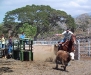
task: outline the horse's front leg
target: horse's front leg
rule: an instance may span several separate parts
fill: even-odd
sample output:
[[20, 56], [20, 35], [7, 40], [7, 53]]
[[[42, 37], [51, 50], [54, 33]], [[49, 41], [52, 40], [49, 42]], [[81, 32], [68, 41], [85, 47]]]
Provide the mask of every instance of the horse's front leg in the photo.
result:
[[68, 62], [66, 61], [64, 61], [64, 71], [66, 71], [66, 67], [68, 66]]

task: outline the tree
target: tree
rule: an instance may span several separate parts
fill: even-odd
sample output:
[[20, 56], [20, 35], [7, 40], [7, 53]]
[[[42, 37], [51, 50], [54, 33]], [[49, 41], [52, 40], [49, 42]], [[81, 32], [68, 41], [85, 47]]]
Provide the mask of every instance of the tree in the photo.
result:
[[23, 26], [19, 28], [18, 32], [22, 33], [23, 31], [25, 33], [27, 37], [30, 36], [34, 37], [34, 36], [36, 33], [36, 27], [34, 26], [32, 26], [27, 23], [26, 23], [24, 24], [23, 25]]
[[3, 33], [3, 24], [1, 22], [0, 27], [0, 35], [4, 34]]
[[67, 21], [67, 25], [69, 29], [70, 28], [74, 33], [75, 28], [76, 30], [76, 25], [74, 20], [75, 19], [70, 16], [72, 15], [68, 15]]
[[[69, 14], [68, 16], [67, 13], [63, 11], [57, 10], [54, 9], [49, 6], [41, 5], [34, 5], [34, 4], [31, 6], [27, 5], [27, 6], [13, 10], [6, 13], [4, 20], [4, 25], [9, 28], [10, 25], [11, 29], [14, 28], [13, 31], [14, 29], [17, 33], [18, 28], [23, 26], [23, 24], [27, 23], [32, 26], [36, 27], [36, 34], [34, 35], [34, 39], [37, 40], [38, 35], [42, 35], [43, 33], [47, 32], [53, 28], [54, 27], [58, 25], [57, 23], [58, 21], [62, 23], [68, 23], [67, 25], [69, 24], [70, 26], [70, 24], [75, 22], [73, 20], [71, 16], [69, 18]], [[72, 19], [72, 21], [70, 20]]]

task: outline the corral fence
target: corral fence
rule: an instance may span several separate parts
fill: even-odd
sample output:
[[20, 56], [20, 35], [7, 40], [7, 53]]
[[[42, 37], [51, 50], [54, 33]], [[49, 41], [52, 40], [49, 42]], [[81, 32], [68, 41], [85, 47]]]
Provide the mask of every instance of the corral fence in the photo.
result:
[[78, 39], [77, 42], [78, 49], [77, 47], [78, 53], [78, 59], [80, 60], [82, 58], [87, 57], [91, 57], [91, 39], [87, 38], [89, 39]]
[[34, 46], [35, 45], [40, 45], [38, 44], [45, 45], [50, 45], [57, 44], [59, 42], [57, 41], [33, 41]]
[[[91, 58], [91, 39], [89, 38], [87, 39], [77, 39], [76, 49], [75, 56], [76, 59], [79, 60], [84, 57], [88, 57]], [[33, 41], [33, 45], [53, 45], [58, 44], [58, 41]], [[0, 44], [0, 46], [1, 46], [1, 45]]]
[[[77, 42], [76, 46], [76, 50], [75, 55], [76, 59], [80, 60], [81, 58], [86, 57], [91, 57], [91, 40], [89, 39], [78, 39]], [[58, 43], [58, 41], [33, 41], [33, 44], [36, 45], [54, 45]]]

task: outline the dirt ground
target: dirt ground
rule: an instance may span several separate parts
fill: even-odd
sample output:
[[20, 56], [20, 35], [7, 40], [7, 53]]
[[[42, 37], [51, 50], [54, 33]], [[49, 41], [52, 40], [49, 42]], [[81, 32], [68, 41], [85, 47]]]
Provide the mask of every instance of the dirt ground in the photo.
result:
[[0, 75], [91, 75], [91, 60], [87, 59], [89, 60], [82, 60], [84, 59], [71, 61], [69, 66], [67, 66], [67, 71], [63, 71], [60, 66], [59, 64], [59, 70], [54, 69], [55, 65], [55, 62], [50, 62], [36, 61], [23, 61], [23, 62], [19, 60], [10, 59], [0, 58]]

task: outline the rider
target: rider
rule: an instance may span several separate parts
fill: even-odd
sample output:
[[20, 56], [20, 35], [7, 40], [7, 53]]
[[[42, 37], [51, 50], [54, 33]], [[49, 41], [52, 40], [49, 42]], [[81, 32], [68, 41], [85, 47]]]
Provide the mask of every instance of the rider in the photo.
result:
[[68, 29], [60, 34], [55, 34], [58, 36], [64, 35], [64, 38], [61, 40], [57, 42], [62, 45], [62, 43], [66, 41], [67, 39], [70, 40], [71, 36], [73, 33], [74, 32], [70, 31], [70, 29]]
[[[60, 46], [65, 45], [61, 43], [66, 42], [66, 40], [70, 40], [71, 38], [72, 33], [73, 34], [72, 30], [71, 32], [70, 29], [67, 29], [67, 30], [60, 34], [55, 34], [58, 36], [64, 35], [64, 37], [60, 42], [59, 40], [58, 46], [58, 50], [60, 50], [60, 48], [63, 48]], [[74, 52], [70, 52], [71, 58], [73, 61], [74, 59]], [[74, 49], [74, 51], [75, 51], [75, 50]]]

